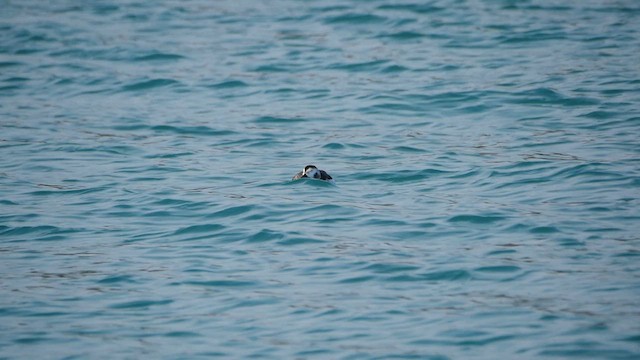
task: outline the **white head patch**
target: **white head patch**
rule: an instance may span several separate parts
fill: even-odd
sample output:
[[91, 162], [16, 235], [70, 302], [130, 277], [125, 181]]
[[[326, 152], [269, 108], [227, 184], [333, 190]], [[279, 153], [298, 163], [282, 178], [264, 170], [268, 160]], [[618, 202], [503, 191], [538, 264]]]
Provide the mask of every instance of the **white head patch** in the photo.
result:
[[317, 168], [307, 168], [306, 172], [305, 173], [308, 177], [313, 178], [320, 177], [319, 172]]

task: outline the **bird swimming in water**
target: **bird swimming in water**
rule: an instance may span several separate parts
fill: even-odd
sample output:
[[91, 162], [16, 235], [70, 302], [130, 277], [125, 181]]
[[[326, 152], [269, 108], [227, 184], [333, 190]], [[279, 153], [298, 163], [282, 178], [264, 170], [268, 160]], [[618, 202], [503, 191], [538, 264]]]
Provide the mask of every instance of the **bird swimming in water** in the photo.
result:
[[332, 180], [332, 177], [328, 173], [323, 170], [318, 169], [315, 165], [306, 165], [304, 169], [293, 176], [292, 180], [298, 180], [302, 178], [311, 178], [323, 180]]

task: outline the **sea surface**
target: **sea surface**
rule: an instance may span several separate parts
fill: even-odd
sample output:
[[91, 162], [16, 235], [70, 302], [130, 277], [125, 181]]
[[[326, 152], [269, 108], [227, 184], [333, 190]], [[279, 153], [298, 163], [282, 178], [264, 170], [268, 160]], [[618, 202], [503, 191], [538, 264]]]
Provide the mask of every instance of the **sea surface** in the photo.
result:
[[[220, 1], [0, 1], [0, 359], [640, 359], [640, 2], [635, 0], [263, 1], [234, 0]], [[289, 180], [308, 163], [332, 174], [335, 184], [314, 180]]]

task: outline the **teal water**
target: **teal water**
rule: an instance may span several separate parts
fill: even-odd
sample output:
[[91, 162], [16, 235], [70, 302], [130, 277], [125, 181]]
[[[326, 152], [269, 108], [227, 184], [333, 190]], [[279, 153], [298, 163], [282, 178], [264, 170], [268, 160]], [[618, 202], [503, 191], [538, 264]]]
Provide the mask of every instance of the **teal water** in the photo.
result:
[[[639, 359], [640, 351], [640, 5], [637, 1], [464, 1], [119, 1], [0, 1], [0, 359], [148, 358], [153, 359], [234, 358], [299, 359]], [[316, 164], [334, 177], [336, 184], [288, 180], [306, 164]]]

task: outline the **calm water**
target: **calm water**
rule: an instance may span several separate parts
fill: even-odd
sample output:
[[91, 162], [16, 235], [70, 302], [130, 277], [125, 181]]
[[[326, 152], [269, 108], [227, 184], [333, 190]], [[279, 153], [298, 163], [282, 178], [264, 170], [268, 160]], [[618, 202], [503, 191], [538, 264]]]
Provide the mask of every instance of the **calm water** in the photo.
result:
[[[320, 359], [516, 359], [636, 359], [640, 358], [640, 3], [635, 0], [541, 1], [99, 1], [1, 1], [0, 9], [0, 359], [140, 358], [159, 359], [213, 358]], [[316, 164], [336, 178], [336, 184], [288, 180], [306, 164]]]

